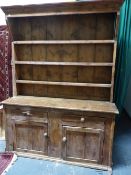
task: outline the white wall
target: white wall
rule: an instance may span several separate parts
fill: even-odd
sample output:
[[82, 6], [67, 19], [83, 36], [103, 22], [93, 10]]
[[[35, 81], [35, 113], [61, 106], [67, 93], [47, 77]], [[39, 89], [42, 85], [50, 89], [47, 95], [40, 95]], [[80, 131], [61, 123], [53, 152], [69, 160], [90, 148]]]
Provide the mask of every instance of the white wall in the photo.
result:
[[6, 24], [5, 20], [5, 16], [1, 9], [0, 10], [0, 25], [5, 25]]
[[[22, 1], [14, 0], [2, 0], [4, 1], [0, 2], [0, 6], [6, 6], [15, 5], [19, 5], [34, 4], [40, 4], [44, 3], [59, 2], [63, 2], [72, 1], [76, 1], [74, 0], [20, 0]], [[5, 20], [5, 16], [1, 9], [0, 10], [0, 25], [5, 25], [6, 24]]]

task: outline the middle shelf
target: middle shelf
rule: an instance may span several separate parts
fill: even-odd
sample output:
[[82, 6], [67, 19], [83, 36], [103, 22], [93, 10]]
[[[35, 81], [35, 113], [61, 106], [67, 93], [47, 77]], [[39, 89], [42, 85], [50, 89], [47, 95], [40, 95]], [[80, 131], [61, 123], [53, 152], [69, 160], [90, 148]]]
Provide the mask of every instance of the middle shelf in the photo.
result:
[[29, 40], [25, 41], [14, 41], [13, 44], [114, 44], [115, 42], [115, 40]]
[[59, 82], [45, 81], [38, 81], [24, 80], [16, 80], [16, 83], [31, 84], [36, 84], [51, 85], [66, 86], [73, 86], [88, 87], [98, 87], [111, 88], [111, 84], [107, 84], [93, 83], [80, 83], [76, 82], [78, 83], [74, 82], [76, 83], [72, 82]]
[[58, 65], [63, 66], [113, 66], [113, 63], [109, 62], [105, 63], [107, 62], [99, 62], [101, 63], [95, 62], [53, 62], [49, 61], [51, 62], [45, 61], [14, 61], [14, 63], [20, 65], [18, 64], [23, 65], [27, 65], [25, 64], [32, 65], [47, 65], [56, 66], [54, 65], [60, 66]]

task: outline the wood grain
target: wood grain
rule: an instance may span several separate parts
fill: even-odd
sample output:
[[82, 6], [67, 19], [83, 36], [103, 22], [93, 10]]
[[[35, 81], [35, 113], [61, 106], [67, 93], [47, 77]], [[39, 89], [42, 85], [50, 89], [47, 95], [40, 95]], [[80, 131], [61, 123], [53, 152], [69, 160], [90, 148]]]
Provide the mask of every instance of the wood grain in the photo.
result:
[[40, 97], [36, 97], [24, 96], [26, 97], [21, 96], [17, 96], [8, 99], [4, 101], [3, 100], [3, 104], [10, 105], [20, 105], [24, 106], [28, 105], [36, 107], [45, 107], [65, 109], [79, 110], [92, 111], [96, 111], [110, 113], [114, 113], [118, 114], [118, 111], [114, 103], [107, 102], [82, 100], [65, 99], [59, 98], [54, 98]]
[[24, 152], [20, 155], [39, 157], [50, 159], [61, 162], [66, 162], [77, 165], [100, 169], [109, 170], [111, 174], [112, 158], [112, 148], [114, 131], [115, 117], [118, 112], [117, 107], [112, 102], [113, 96], [114, 74], [115, 70], [116, 44], [118, 26], [119, 10], [123, 0], [117, 0], [89, 0], [85, 2], [76, 2], [49, 4], [20, 6], [2, 7], [5, 13], [12, 32], [13, 39], [12, 48], [13, 86], [14, 96], [8, 99], [3, 102], [4, 110], [4, 117], [6, 120], [6, 150], [11, 151]]
[[[97, 0], [90, 0], [92, 1], [82, 2], [66, 2], [64, 3], [46, 4], [22, 6], [19, 5], [10, 7], [6, 6], [3, 6], [2, 9], [6, 14], [7, 15], [13, 15], [13, 14], [17, 16], [17, 14], [31, 14], [32, 17], [33, 13], [40, 13], [42, 12], [47, 13], [54, 12], [58, 13], [63, 12], [68, 12], [68, 13], [73, 11], [74, 13], [75, 11], [78, 13], [84, 11], [91, 12], [89, 13], [104, 12], [115, 12], [119, 11], [121, 4], [122, 6], [123, 0], [115, 0], [115, 4], [113, 0], [101, 0], [95, 1]], [[52, 15], [54, 15], [53, 13]]]

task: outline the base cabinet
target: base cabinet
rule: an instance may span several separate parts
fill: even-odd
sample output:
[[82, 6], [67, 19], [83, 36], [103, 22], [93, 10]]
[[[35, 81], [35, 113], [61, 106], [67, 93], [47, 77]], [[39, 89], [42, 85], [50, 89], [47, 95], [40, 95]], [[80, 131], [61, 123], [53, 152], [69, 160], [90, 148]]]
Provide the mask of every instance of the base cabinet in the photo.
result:
[[44, 155], [51, 157], [54, 157], [68, 161], [80, 163], [89, 163], [97, 165], [112, 166], [111, 158], [113, 134], [114, 124], [114, 115], [109, 114], [97, 113], [93, 113], [85, 112], [87, 113], [79, 112], [71, 112], [67, 110], [65, 111], [59, 110], [55, 111], [42, 109], [38, 108], [30, 108], [16, 107], [14, 106], [9, 108], [5, 108], [5, 114], [7, 126], [6, 129], [6, 135], [7, 143], [6, 147], [7, 151], [15, 151], [32, 153]]

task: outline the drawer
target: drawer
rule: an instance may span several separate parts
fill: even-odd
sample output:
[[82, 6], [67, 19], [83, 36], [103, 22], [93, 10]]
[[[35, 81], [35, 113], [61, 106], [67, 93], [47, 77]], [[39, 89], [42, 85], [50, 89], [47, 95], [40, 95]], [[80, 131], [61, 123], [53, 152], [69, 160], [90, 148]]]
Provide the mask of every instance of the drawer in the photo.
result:
[[104, 118], [96, 117], [97, 116], [92, 116], [88, 117], [90, 116], [78, 115], [63, 115], [62, 118], [62, 125], [73, 126], [86, 127], [91, 128], [100, 129], [104, 130], [104, 124], [105, 126], [104, 122]]
[[[12, 115], [12, 119], [18, 119], [22, 117], [23, 119], [23, 117], [26, 118], [33, 118], [37, 120], [37, 118], [40, 118], [45, 120], [46, 122], [47, 118], [47, 112], [40, 110], [39, 110], [36, 108], [27, 108], [23, 107], [25, 108], [18, 108], [14, 109], [16, 108], [10, 109], [10, 114]], [[8, 119], [10, 116], [9, 114]]]
[[29, 117], [33, 116], [37, 116], [40, 117], [38, 116], [43, 117], [47, 117], [47, 112], [40, 110], [36, 108], [17, 108], [16, 109], [12, 109], [11, 108], [10, 113], [13, 114], [25, 116], [31, 116]]

